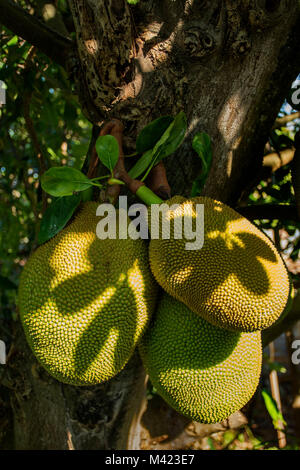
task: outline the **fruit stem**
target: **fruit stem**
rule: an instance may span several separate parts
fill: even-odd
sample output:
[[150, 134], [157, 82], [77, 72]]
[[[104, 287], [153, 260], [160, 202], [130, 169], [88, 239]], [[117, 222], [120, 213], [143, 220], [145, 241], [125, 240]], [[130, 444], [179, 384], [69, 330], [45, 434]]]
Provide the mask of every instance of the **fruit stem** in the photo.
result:
[[[126, 169], [124, 163], [124, 156], [122, 144], [123, 131], [124, 127], [121, 121], [114, 119], [105, 124], [105, 125], [101, 131], [100, 135], [105, 135], [109, 134], [114, 136], [117, 140], [119, 145], [119, 158], [114, 170], [113, 177], [109, 179], [108, 183], [110, 187], [107, 191], [107, 195], [114, 203], [119, 194], [119, 185], [124, 184], [127, 186], [131, 193], [140, 198], [146, 205], [159, 204], [163, 203], [163, 200], [159, 197], [141, 181], [131, 178]], [[168, 194], [168, 189], [165, 184], [166, 180], [165, 174], [161, 170], [165, 168], [160, 168], [160, 171], [156, 171], [156, 178], [161, 184], [158, 186], [162, 187]], [[152, 180], [151, 184], [153, 184]]]
[[171, 198], [171, 189], [168, 181], [166, 172], [165, 167], [161, 160], [158, 164], [153, 167], [147, 179], [147, 186], [158, 196], [165, 200]]
[[156, 195], [153, 191], [146, 186], [145, 185], [141, 185], [137, 190], [135, 194], [146, 204], [149, 206], [153, 204], [159, 204], [163, 203], [163, 200]]
[[114, 178], [110, 178], [108, 181], [109, 186], [110, 185], [114, 185], [116, 184], [120, 185], [124, 185], [126, 184], [122, 181], [118, 179]]
[[112, 175], [105, 175], [103, 176], [102, 176], [90, 179], [90, 181], [97, 181], [101, 179], [106, 179], [110, 177]]

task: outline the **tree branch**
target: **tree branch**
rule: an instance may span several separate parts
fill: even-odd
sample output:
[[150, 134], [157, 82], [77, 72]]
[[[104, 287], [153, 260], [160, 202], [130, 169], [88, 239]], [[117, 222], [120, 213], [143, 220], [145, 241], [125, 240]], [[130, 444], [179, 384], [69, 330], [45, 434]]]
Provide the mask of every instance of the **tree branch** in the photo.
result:
[[43, 19], [45, 23], [49, 28], [63, 36], [69, 37], [69, 33], [65, 25], [61, 14], [58, 9], [56, 0], [39, 0], [37, 7], [37, 13], [39, 13]]
[[300, 118], [300, 111], [296, 111], [298, 112], [294, 112], [288, 115], [283, 116], [276, 119], [274, 125], [273, 124], [273, 129], [281, 128], [282, 127], [289, 122], [290, 122], [296, 119]]
[[275, 219], [284, 220], [290, 220], [297, 221], [298, 219], [297, 210], [296, 205], [278, 204], [261, 204], [259, 205], [252, 205], [241, 207], [236, 207], [235, 209], [237, 212], [250, 220], [261, 219], [271, 220]]
[[46, 54], [51, 59], [64, 67], [67, 59], [68, 54], [72, 48], [73, 42], [67, 38], [52, 30], [36, 18], [25, 11], [10, 0], [0, 0], [0, 23], [9, 29], [15, 34], [21, 37], [36, 47], [42, 52]]
[[263, 167], [270, 167], [273, 173], [274, 172], [281, 167], [289, 163], [293, 160], [295, 151], [295, 148], [288, 148], [278, 152], [280, 153], [274, 152], [270, 153], [264, 156], [263, 161]]

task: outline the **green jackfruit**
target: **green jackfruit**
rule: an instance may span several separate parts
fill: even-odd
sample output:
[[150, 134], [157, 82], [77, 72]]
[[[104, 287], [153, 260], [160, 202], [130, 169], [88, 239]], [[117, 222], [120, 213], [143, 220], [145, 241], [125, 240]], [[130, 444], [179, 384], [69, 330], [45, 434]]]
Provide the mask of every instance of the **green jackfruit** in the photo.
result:
[[91, 385], [107, 381], [120, 372], [131, 356], [136, 345], [146, 328], [155, 304], [156, 285], [149, 267], [147, 246], [143, 240], [121, 239], [99, 239], [96, 235], [96, 226], [100, 219], [96, 214], [97, 203], [87, 202], [72, 223], [51, 240], [37, 249], [27, 263], [21, 276], [18, 299], [18, 303], [22, 322], [28, 342], [35, 356], [50, 374], [60, 381], [75, 385]]
[[[171, 223], [170, 238], [163, 239], [161, 223], [159, 227], [157, 218], [151, 218], [151, 234], [156, 231], [160, 236], [156, 239], [152, 238], [149, 248], [149, 254], [151, 269], [157, 281], [168, 293], [187, 305], [190, 309], [214, 325], [234, 331], [255, 331], [268, 328], [279, 318], [284, 309], [288, 299], [290, 287], [288, 274], [284, 262], [270, 239], [245, 218], [223, 203], [204, 197], [198, 197], [188, 200], [181, 197], [175, 197], [166, 202], [170, 209], [163, 218]], [[196, 211], [196, 204], [204, 204], [204, 225], [198, 226], [198, 231], [204, 229], [204, 243], [201, 249], [186, 249], [186, 243], [192, 241], [185, 237], [176, 239], [174, 235], [174, 224], [186, 214], [195, 229], [198, 215]], [[179, 206], [173, 209], [169, 207], [175, 204]], [[156, 206], [150, 206], [151, 213]]]
[[262, 353], [260, 332], [247, 333], [233, 332], [213, 326], [202, 318], [194, 313], [183, 304], [164, 292], [157, 311], [139, 345], [140, 354], [151, 381], [159, 393], [171, 407], [191, 419], [204, 423], [213, 423], [222, 421], [245, 405], [253, 395], [257, 387], [261, 371]]

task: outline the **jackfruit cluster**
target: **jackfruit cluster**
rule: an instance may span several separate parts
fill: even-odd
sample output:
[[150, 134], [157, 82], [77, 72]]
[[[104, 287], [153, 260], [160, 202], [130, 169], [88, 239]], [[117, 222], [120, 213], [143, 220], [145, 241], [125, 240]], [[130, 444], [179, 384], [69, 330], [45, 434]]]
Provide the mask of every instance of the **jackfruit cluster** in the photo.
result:
[[63, 382], [74, 385], [91, 385], [107, 381], [121, 371], [131, 356], [139, 340], [145, 331], [154, 308], [157, 288], [149, 267], [147, 246], [143, 240], [133, 240], [129, 238], [120, 240], [107, 239], [101, 240], [96, 236], [96, 226], [100, 219], [96, 215], [97, 202], [87, 202], [72, 223], [51, 240], [38, 248], [28, 261], [21, 276], [18, 299], [20, 315], [28, 342], [37, 359], [53, 377]]
[[153, 384], [161, 396], [177, 411], [191, 419], [204, 423], [220, 422], [245, 405], [253, 395], [258, 385], [261, 370], [262, 354], [260, 332], [247, 333], [233, 332], [213, 326], [200, 316], [195, 314], [185, 305], [167, 294], [163, 293], [154, 318], [142, 339], [139, 348], [143, 362]]
[[[245, 405], [253, 395], [258, 385], [262, 364], [261, 330], [267, 328], [279, 319], [287, 304], [290, 291], [289, 277], [283, 261], [273, 244], [260, 230], [235, 211], [223, 203], [204, 197], [188, 199], [177, 196], [167, 201], [166, 211], [153, 218], [154, 206], [149, 208], [149, 221], [152, 237], [149, 247], [150, 265], [155, 278], [163, 289], [156, 313], [139, 345], [140, 354], [153, 385], [170, 406], [189, 418], [204, 423], [215, 423], [225, 419]], [[201, 247], [193, 250], [190, 237], [195, 230], [202, 230], [203, 236]], [[190, 223], [189, 238], [183, 230], [187, 219]], [[164, 231], [164, 223], [170, 226], [170, 233]], [[177, 236], [178, 226], [184, 236]], [[202, 205], [203, 212], [197, 210], [197, 205]]]
[[[60, 381], [75, 385], [92, 385], [108, 381], [123, 369], [138, 344], [143, 362], [152, 382], [162, 397], [175, 409], [191, 419], [205, 423], [220, 422], [247, 403], [255, 391], [259, 380], [262, 359], [260, 331], [278, 320], [288, 300], [290, 288], [288, 274], [282, 259], [271, 241], [250, 222], [223, 203], [204, 197], [189, 200], [178, 196], [167, 201], [167, 212], [157, 220], [151, 217], [153, 207], [149, 208], [150, 227], [160, 236], [151, 239], [149, 248], [143, 239], [97, 239], [96, 226], [100, 219], [96, 215], [97, 203], [85, 202], [75, 219], [54, 238], [37, 249], [26, 265], [21, 277], [18, 300], [21, 318], [28, 342], [37, 358], [50, 374]], [[189, 217], [193, 231], [199, 226], [197, 204], [204, 204], [203, 246], [195, 250], [186, 249], [190, 239], [176, 236], [176, 221]], [[170, 223], [170, 235], [165, 238], [162, 232], [162, 217], [166, 217]], [[150, 318], [155, 309], [158, 287], [157, 282], [161, 287], [160, 300], [150, 324]], [[119, 229], [117, 216], [117, 234]]]
[[[271, 326], [280, 316], [288, 300], [290, 288], [289, 277], [282, 258], [269, 238], [250, 222], [225, 204], [206, 197], [197, 197], [189, 200], [176, 196], [165, 203], [170, 207], [168, 211], [158, 219], [151, 219], [151, 230], [159, 234], [159, 238], [150, 240], [149, 257], [152, 271], [157, 281], [165, 291], [188, 306], [191, 310], [216, 326], [230, 330], [248, 332], [262, 330]], [[195, 231], [198, 216], [197, 205], [204, 205], [204, 225], [200, 227], [204, 236], [202, 249], [188, 250], [185, 245], [191, 241], [185, 236], [176, 240], [174, 233], [178, 219], [190, 218]], [[164, 216], [170, 223], [170, 237], [163, 239], [162, 222]], [[159, 227], [153, 226], [159, 223]]]

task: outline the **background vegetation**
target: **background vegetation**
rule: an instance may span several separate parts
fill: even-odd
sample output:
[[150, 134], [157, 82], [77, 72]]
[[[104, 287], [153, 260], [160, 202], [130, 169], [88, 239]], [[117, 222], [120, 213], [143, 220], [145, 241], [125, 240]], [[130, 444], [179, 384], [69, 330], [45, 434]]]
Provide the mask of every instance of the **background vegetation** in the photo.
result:
[[[80, 169], [85, 159], [91, 138], [92, 124], [86, 119], [64, 68], [56, 64], [36, 48], [4, 27], [0, 28], [0, 78], [6, 85], [6, 103], [0, 109], [0, 338], [7, 343], [8, 357], [13, 353], [16, 325], [19, 321], [15, 305], [19, 275], [30, 253], [36, 247], [40, 221], [45, 208], [51, 201], [42, 191], [39, 180], [42, 173], [52, 166], [67, 165]], [[273, 448], [300, 449], [300, 369], [291, 363], [291, 345], [295, 337], [300, 336], [300, 325], [294, 322], [270, 347], [265, 349], [264, 371], [260, 388], [255, 397], [243, 412], [247, 420], [241, 416], [224, 428], [212, 427], [203, 437], [203, 429], [197, 431], [197, 423], [188, 423], [165, 405], [156, 394], [150, 383], [148, 391], [149, 405], [143, 419], [142, 441], [144, 448], [200, 448], [215, 449]], [[285, 259], [293, 280], [296, 294], [300, 286], [300, 224], [295, 213], [295, 198], [291, 177], [291, 168], [294, 151], [294, 137], [300, 126], [299, 109], [291, 108], [290, 93], [286, 98], [265, 146], [264, 164], [254, 186], [246, 187], [238, 203], [240, 207], [265, 204], [265, 216], [255, 220], [255, 210], [248, 212], [250, 216], [273, 240]], [[6, 387], [4, 367], [0, 372], [0, 449], [9, 446], [9, 434], [11, 415], [9, 401], [10, 390]], [[285, 217], [278, 217], [274, 211], [274, 205], [288, 205], [292, 208]], [[66, 14], [67, 8], [65, 1], [58, 1], [62, 15]], [[31, 2], [19, 2], [25, 9], [30, 10]], [[197, 194], [197, 180], [192, 190]], [[277, 402], [275, 406], [270, 397]]]

